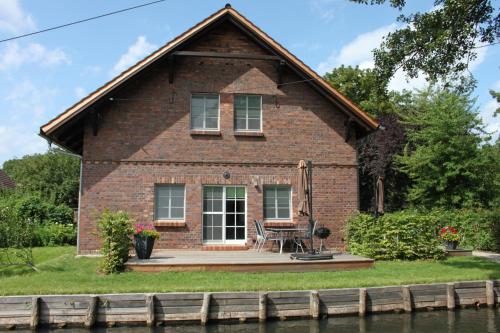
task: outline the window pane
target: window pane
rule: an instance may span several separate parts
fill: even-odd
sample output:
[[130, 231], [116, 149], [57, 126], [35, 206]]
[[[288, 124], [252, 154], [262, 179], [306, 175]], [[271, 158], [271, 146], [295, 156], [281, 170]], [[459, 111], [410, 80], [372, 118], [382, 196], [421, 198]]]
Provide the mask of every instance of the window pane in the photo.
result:
[[192, 109], [197, 108], [202, 110], [204, 106], [204, 99], [203, 95], [193, 95], [192, 98], [191, 103]]
[[168, 213], [169, 215], [169, 211], [168, 208], [158, 208], [157, 211], [157, 219], [165, 219], [169, 218]]
[[226, 219], [226, 225], [229, 226], [234, 226], [235, 224], [235, 215], [233, 214], [227, 214]]
[[171, 208], [171, 218], [183, 218], [184, 210], [183, 208]]
[[171, 203], [172, 207], [182, 208], [184, 205], [184, 198], [182, 197], [172, 197], [171, 199]]
[[264, 218], [266, 218], [271, 219], [276, 218], [275, 211], [275, 209], [266, 207], [264, 210]]
[[253, 109], [248, 109], [248, 117], [251, 118], [260, 119], [261, 113], [260, 109], [255, 109], [251, 108]]
[[227, 227], [226, 230], [226, 239], [233, 240], [235, 239], [235, 228], [233, 227]]
[[240, 95], [236, 95], [234, 99], [234, 104], [235, 108], [240, 109], [246, 109], [246, 96]]
[[193, 115], [192, 117], [191, 124], [191, 128], [196, 129], [204, 128], [203, 127], [203, 117], [201, 116], [197, 116]]
[[233, 187], [227, 187], [226, 190], [226, 198], [235, 198], [236, 194], [236, 189]]
[[231, 213], [231, 212], [235, 212], [235, 201], [231, 200], [227, 200], [226, 203], [226, 212]]
[[222, 240], [222, 227], [214, 227], [212, 233], [213, 231], [213, 235], [212, 240]]
[[240, 240], [244, 239], [245, 235], [245, 229], [243, 228], [236, 228], [236, 239]]
[[222, 201], [221, 199], [217, 199], [213, 201], [213, 210], [211, 211], [216, 212], [222, 212]]
[[243, 213], [245, 212], [245, 201], [243, 200], [238, 200], [236, 203], [236, 212]]
[[249, 119], [248, 122], [248, 129], [251, 130], [260, 130], [260, 127], [261, 123], [260, 119]]
[[236, 225], [239, 226], [244, 226], [245, 224], [245, 215], [243, 214], [237, 214], [236, 217]]
[[278, 211], [278, 218], [289, 218], [290, 216], [290, 212], [289, 208], [279, 208]]
[[235, 112], [235, 118], [241, 118], [245, 119], [247, 116], [247, 114], [246, 109], [236, 109]]
[[216, 215], [212, 215], [213, 219], [213, 226], [216, 227], [216, 226], [218, 227], [222, 227], [222, 214], [214, 214]]
[[282, 198], [289, 198], [290, 190], [289, 188], [282, 187], [278, 187], [276, 191], [277, 195], [277, 197]]
[[246, 119], [242, 118], [238, 118], [237, 117], [235, 126], [236, 130], [245, 130], [247, 129], [246, 124]]
[[245, 197], [245, 188], [241, 187], [237, 187], [239, 188], [236, 188], [236, 198], [240, 199], [244, 199]]
[[207, 118], [205, 124], [205, 128], [208, 129], [217, 129], [218, 127], [218, 118]]
[[248, 95], [248, 108], [256, 108], [260, 109], [261, 107], [261, 96]]

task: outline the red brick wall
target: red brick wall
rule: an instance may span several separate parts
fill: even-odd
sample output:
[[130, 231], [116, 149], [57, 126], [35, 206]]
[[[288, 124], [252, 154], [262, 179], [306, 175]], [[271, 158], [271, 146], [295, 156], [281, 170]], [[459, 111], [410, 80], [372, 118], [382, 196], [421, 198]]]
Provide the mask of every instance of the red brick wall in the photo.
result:
[[[306, 83], [287, 85], [277, 88], [277, 69], [271, 61], [200, 58], [183, 58], [176, 61], [174, 84], [168, 84], [168, 65], [164, 62], [156, 63], [114, 95], [115, 101], [103, 105], [100, 110], [102, 115], [97, 136], [93, 136], [90, 125], [86, 126], [84, 142], [83, 194], [81, 204], [80, 239], [80, 253], [88, 253], [99, 248], [99, 242], [95, 235], [95, 217], [105, 208], [126, 210], [139, 222], [151, 223], [154, 219], [154, 184], [177, 183], [186, 184], [186, 214], [184, 227], [161, 227], [162, 236], [158, 248], [200, 248], [202, 244], [201, 227], [201, 197], [203, 184], [230, 184], [247, 185], [247, 218], [249, 239], [254, 236], [253, 218], [262, 219], [262, 184], [292, 184], [294, 214], [290, 223], [306, 223], [306, 219], [297, 217], [296, 180], [298, 171], [296, 165], [300, 159], [312, 159], [314, 166], [314, 213], [320, 223], [332, 229], [331, 245], [342, 247], [342, 230], [347, 216], [358, 208], [355, 138], [348, 143], [344, 141], [344, 115]], [[197, 92], [220, 93], [220, 136], [193, 135], [189, 130], [190, 112], [190, 94]], [[263, 95], [263, 137], [236, 137], [233, 128], [233, 96], [237, 93], [249, 93]], [[196, 51], [258, 53], [266, 52], [229, 24], [216, 29], [187, 49]], [[284, 83], [302, 80], [290, 71], [285, 71]], [[227, 181], [222, 178], [223, 171], [231, 172], [231, 178]], [[256, 179], [260, 187], [253, 187]]]

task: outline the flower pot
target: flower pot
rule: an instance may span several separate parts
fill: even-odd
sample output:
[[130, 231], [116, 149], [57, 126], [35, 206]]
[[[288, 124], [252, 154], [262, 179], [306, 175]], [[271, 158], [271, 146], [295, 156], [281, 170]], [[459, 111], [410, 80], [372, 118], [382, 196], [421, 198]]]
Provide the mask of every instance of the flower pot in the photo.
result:
[[444, 241], [444, 245], [447, 251], [448, 250], [454, 250], [456, 249], [458, 245], [458, 241]]
[[155, 241], [154, 237], [146, 237], [138, 235], [134, 235], [134, 245], [138, 259], [149, 259], [151, 256]]

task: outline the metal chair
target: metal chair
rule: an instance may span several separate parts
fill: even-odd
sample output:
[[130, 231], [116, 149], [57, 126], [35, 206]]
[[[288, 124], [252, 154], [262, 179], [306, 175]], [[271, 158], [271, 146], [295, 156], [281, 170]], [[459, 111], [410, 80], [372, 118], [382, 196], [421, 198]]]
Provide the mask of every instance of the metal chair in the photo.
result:
[[254, 219], [254, 223], [256, 228], [257, 234], [257, 238], [256, 243], [253, 248], [257, 247], [257, 251], [260, 252], [264, 246], [267, 240], [268, 241], [274, 241], [278, 242], [282, 239], [276, 235], [276, 233], [269, 231], [265, 230], [265, 229], [261, 221], [255, 220]]
[[[297, 236], [294, 239], [296, 249], [295, 253], [298, 253], [299, 246], [302, 252], [303, 253], [304, 253], [304, 249], [302, 244], [305, 239], [310, 239], [311, 235], [309, 231], [308, 230], [305, 234]], [[313, 224], [312, 233], [312, 237], [314, 237], [314, 234], [316, 229], [317, 221], [315, 220]]]

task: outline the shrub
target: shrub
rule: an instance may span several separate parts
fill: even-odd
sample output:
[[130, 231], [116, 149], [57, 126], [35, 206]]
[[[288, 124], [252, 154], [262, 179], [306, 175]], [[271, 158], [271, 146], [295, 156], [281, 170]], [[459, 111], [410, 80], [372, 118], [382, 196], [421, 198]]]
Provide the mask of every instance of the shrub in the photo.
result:
[[441, 248], [437, 237], [435, 221], [428, 216], [422, 215], [415, 211], [403, 211], [399, 212], [386, 214], [378, 218], [372, 216], [367, 214], [357, 214], [350, 218], [347, 228], [347, 236], [348, 250], [352, 253], [367, 256], [376, 259], [390, 260], [401, 259], [409, 260], [422, 259], [439, 259], [444, 256], [444, 252]]
[[133, 232], [132, 222], [128, 214], [122, 211], [112, 212], [105, 210], [100, 217], [98, 221], [98, 227], [102, 241], [102, 247], [101, 251], [104, 257], [101, 263], [101, 269], [103, 273], [108, 274], [116, 273], [123, 270], [125, 262], [128, 260], [129, 252], [131, 245], [131, 236]]
[[439, 232], [442, 228], [447, 226], [455, 228], [460, 236], [460, 247], [496, 251], [500, 251], [500, 210], [445, 210], [437, 209], [430, 211], [407, 210], [393, 213], [388, 213], [378, 218], [365, 214], [356, 214], [349, 219], [346, 232], [348, 248], [352, 253], [368, 256], [377, 259], [409, 259], [440, 258], [443, 254], [440, 248]]
[[70, 245], [75, 245], [77, 236], [76, 227], [72, 224], [48, 223], [44, 224], [39, 224], [35, 226], [34, 233], [34, 246], [57, 246], [69, 244]]

